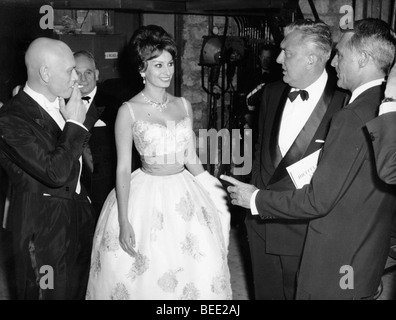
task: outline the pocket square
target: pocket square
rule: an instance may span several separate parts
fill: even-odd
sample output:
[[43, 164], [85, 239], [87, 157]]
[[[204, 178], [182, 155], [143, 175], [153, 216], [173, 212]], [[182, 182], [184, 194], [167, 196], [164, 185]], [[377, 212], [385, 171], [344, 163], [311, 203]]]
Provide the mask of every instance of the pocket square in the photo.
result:
[[94, 127], [103, 127], [107, 125], [103, 122], [103, 121], [99, 119], [94, 125]]

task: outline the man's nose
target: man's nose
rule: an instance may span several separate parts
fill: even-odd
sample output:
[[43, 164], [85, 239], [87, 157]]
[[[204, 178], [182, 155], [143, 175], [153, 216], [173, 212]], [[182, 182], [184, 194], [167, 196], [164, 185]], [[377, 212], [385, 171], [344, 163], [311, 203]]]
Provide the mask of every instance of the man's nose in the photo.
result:
[[331, 62], [331, 66], [333, 67], [337, 67], [338, 63], [338, 57], [339, 56], [335, 55], [332, 60]]
[[79, 81], [82, 82], [86, 82], [87, 80], [87, 78], [85, 74], [84, 73], [80, 73], [78, 74], [79, 78]]
[[278, 56], [276, 60], [276, 61], [278, 64], [282, 64], [284, 59], [283, 52], [281, 52]]
[[74, 70], [72, 70], [72, 80], [74, 81], [78, 81], [79, 79], [79, 77], [76, 71]]

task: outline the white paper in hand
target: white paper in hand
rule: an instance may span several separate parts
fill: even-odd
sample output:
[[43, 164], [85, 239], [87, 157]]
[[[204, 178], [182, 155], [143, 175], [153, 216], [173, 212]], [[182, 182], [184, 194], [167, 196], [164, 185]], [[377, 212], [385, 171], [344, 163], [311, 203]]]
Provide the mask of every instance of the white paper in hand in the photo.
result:
[[286, 168], [296, 188], [297, 189], [301, 189], [304, 185], [309, 184], [315, 171], [317, 167], [318, 161], [319, 156], [322, 149], [319, 149], [308, 156], [295, 163], [291, 165]]

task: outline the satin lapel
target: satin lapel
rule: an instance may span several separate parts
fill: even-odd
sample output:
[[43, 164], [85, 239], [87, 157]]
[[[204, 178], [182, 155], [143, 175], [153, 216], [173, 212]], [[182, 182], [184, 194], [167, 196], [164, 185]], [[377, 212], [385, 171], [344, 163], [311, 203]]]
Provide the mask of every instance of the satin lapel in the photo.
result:
[[[57, 137], [61, 134], [62, 131], [56, 122], [52, 118], [38, 103], [22, 90], [20, 90], [20, 94], [22, 98], [22, 103], [24, 107], [23, 113], [28, 113], [28, 117], [34, 120], [34, 122], [44, 129], [48, 133]], [[28, 108], [25, 107], [28, 106]]]
[[99, 115], [96, 106], [95, 98], [91, 104], [86, 115], [86, 119], [84, 123], [84, 125], [88, 130], [92, 130], [91, 129], [99, 118]]
[[61, 130], [55, 121], [48, 115], [49, 119], [41, 119], [37, 118], [33, 120], [39, 125], [39, 126], [43, 128], [43, 130], [57, 137], [61, 134], [62, 131]]
[[325, 89], [314, 110], [290, 148], [279, 164], [269, 182], [270, 185], [278, 181], [287, 175], [286, 167], [302, 159], [306, 152], [319, 127], [331, 101], [335, 83], [333, 79], [329, 77]]
[[282, 116], [285, 105], [288, 97], [288, 93], [290, 92], [291, 88], [290, 86], [286, 86], [279, 101], [278, 108], [277, 108], [275, 117], [273, 122], [273, 126], [271, 131], [270, 146], [270, 153], [273, 165], [274, 165], [275, 169], [281, 161], [282, 160], [282, 156], [279, 147], [278, 142], [280, 126]]

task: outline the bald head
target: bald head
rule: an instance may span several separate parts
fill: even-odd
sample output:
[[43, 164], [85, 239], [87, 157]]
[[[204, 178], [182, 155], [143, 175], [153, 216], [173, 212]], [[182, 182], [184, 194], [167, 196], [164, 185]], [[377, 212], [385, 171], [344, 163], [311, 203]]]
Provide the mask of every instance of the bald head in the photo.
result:
[[61, 59], [69, 54], [72, 55], [72, 51], [70, 49], [66, 44], [61, 41], [48, 38], [38, 38], [31, 43], [26, 53], [25, 58], [25, 62], [28, 69], [28, 72], [37, 70], [43, 65], [47, 65], [50, 63], [54, 63], [57, 59]]
[[70, 97], [72, 91], [71, 87], [77, 79], [74, 69], [75, 65], [73, 55], [71, 50], [64, 42], [48, 38], [38, 38], [31, 43], [25, 55], [25, 60], [28, 76], [28, 85], [34, 90], [46, 96], [51, 102], [58, 96], [65, 98]]

